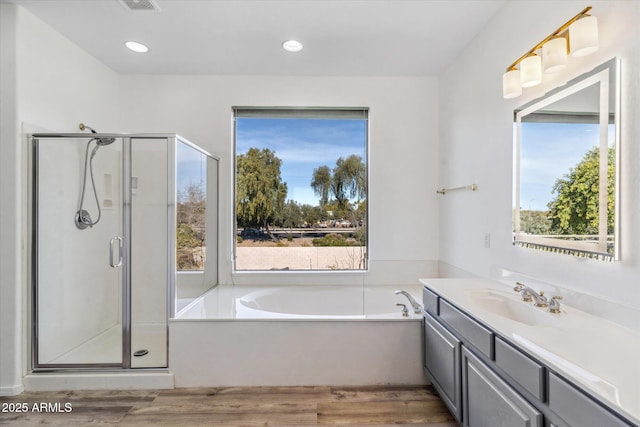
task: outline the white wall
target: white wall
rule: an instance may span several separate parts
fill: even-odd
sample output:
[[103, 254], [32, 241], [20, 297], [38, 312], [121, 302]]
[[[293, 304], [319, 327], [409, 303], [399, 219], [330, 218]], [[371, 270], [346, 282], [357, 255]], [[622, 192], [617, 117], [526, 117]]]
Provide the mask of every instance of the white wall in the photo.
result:
[[[289, 283], [294, 282], [315, 283], [414, 283], [417, 278], [436, 274], [438, 254], [437, 199], [436, 195], [438, 115], [437, 106], [437, 79], [431, 78], [271, 77], [180, 76], [123, 76], [122, 81], [122, 126], [128, 132], [176, 132], [221, 158], [220, 167], [220, 245], [220, 283]], [[232, 106], [364, 106], [370, 108], [370, 178], [369, 207], [371, 272], [367, 274], [312, 274], [230, 274], [233, 242], [232, 195], [233, 130]]]
[[[502, 99], [501, 76], [507, 66], [584, 7], [582, 3], [571, 1], [556, 1], [551, 9], [546, 2], [507, 2], [490, 23], [440, 77], [440, 161], [439, 184], [446, 187], [476, 183], [479, 191], [447, 194], [440, 201], [440, 260], [482, 276], [489, 277], [496, 266], [532, 276], [563, 287], [578, 289], [589, 294], [633, 307], [640, 307], [640, 149], [638, 144], [640, 104], [640, 1], [598, 1], [590, 3], [599, 22], [600, 48], [595, 54], [582, 58], [570, 58], [568, 68], [557, 75], [545, 76], [545, 81], [540, 87], [524, 90], [523, 96], [513, 100]], [[561, 81], [567, 81], [617, 55], [622, 60], [622, 178], [621, 187], [622, 261], [614, 263], [582, 259], [512, 246], [511, 226], [512, 184], [512, 110], [551, 89]], [[491, 248], [484, 249], [484, 233], [491, 233]]]
[[19, 204], [20, 196], [17, 177], [19, 173], [18, 161], [19, 157], [18, 141], [17, 94], [16, 85], [17, 73], [15, 62], [17, 44], [16, 37], [16, 7], [0, 3], [0, 153], [0, 227], [0, 395], [10, 395], [19, 393], [23, 387], [20, 379], [21, 367], [20, 349], [21, 345], [21, 324], [22, 308], [20, 295], [21, 253], [20, 231], [13, 225], [20, 219]]
[[45, 130], [59, 132], [76, 132], [78, 123], [84, 122], [100, 130], [108, 131], [118, 129], [119, 76], [21, 7], [2, 3], [0, 7], [1, 47], [2, 129], [0, 135], [1, 168], [0, 193], [1, 206], [0, 237], [0, 290], [1, 294], [0, 305], [1, 320], [0, 331], [0, 394], [14, 394], [22, 389], [22, 376], [26, 366], [28, 350], [23, 338], [27, 325], [27, 216], [28, 152], [23, 130]]

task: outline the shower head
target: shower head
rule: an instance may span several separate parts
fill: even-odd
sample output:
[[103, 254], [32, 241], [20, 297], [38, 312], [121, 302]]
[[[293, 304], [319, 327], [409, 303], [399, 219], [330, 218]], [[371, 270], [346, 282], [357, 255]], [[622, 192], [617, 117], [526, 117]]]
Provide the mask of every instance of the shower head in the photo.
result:
[[[116, 138], [94, 138], [95, 142], [96, 141], [97, 145], [102, 146], [108, 145], [114, 142]], [[79, 129], [84, 131], [85, 130], [90, 130], [92, 134], [96, 134], [95, 130], [89, 126], [84, 124], [85, 123], [80, 123], [79, 125]]]
[[89, 141], [90, 145], [91, 141], [95, 141], [97, 143], [96, 144], [92, 151], [91, 150], [90, 158], [93, 159], [100, 147], [112, 144], [115, 140], [115, 138], [111, 137], [105, 137], [101, 138], [94, 138]]
[[116, 139], [111, 137], [109, 138], [95, 138], [97, 145], [101, 146], [105, 146], [110, 144], [114, 142], [115, 140]]

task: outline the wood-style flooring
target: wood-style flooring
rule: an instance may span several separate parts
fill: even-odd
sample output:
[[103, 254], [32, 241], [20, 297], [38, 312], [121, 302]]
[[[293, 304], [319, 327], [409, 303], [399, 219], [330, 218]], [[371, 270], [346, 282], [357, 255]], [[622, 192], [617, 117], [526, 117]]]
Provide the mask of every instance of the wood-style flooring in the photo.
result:
[[[373, 387], [299, 387], [199, 388], [170, 390], [31, 392], [17, 396], [0, 398], [0, 425], [27, 426], [45, 425], [54, 426], [304, 426], [312, 425], [399, 426], [457, 427], [457, 425], [442, 402], [430, 386], [377, 386]], [[20, 408], [27, 412], [15, 412]]]

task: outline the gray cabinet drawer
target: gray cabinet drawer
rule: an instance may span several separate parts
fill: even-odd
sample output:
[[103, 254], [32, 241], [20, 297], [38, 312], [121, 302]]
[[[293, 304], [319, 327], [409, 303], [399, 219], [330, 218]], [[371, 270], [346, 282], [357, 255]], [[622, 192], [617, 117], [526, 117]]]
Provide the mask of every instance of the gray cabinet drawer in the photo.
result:
[[498, 337], [495, 337], [495, 363], [516, 382], [540, 401], [544, 401], [544, 377], [545, 371], [544, 367], [534, 361], [527, 356], [511, 346]]
[[424, 369], [443, 400], [457, 420], [461, 420], [461, 403], [460, 356], [461, 342], [441, 325], [431, 316], [427, 314], [424, 318]]
[[423, 288], [423, 303], [425, 311], [436, 316], [438, 315], [438, 296], [426, 288]]
[[440, 298], [439, 305], [439, 317], [462, 336], [465, 343], [469, 343], [476, 347], [481, 352], [493, 360], [494, 355], [493, 334], [492, 332], [451, 305], [446, 301]]
[[463, 345], [462, 352], [463, 400], [464, 404], [463, 415], [463, 427], [543, 427], [543, 414], [529, 403], [512, 388], [467, 349]]
[[554, 374], [550, 372], [549, 377], [549, 392], [548, 396], [549, 408], [566, 422], [569, 426], [596, 426], [619, 427], [628, 427], [633, 425], [623, 421], [570, 384]]

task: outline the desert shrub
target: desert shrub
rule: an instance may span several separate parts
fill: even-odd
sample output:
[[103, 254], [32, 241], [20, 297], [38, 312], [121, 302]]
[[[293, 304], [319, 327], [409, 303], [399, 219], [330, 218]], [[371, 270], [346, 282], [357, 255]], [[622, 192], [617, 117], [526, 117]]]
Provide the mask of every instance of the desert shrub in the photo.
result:
[[321, 238], [316, 238], [312, 240], [313, 246], [320, 247], [326, 247], [347, 246], [353, 246], [353, 243], [346, 240], [343, 235], [335, 234], [328, 234]]

